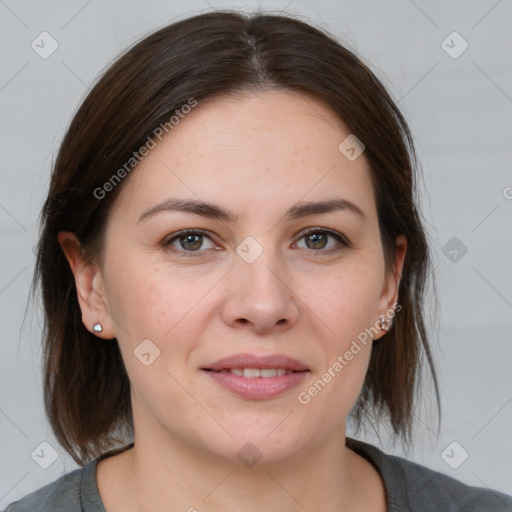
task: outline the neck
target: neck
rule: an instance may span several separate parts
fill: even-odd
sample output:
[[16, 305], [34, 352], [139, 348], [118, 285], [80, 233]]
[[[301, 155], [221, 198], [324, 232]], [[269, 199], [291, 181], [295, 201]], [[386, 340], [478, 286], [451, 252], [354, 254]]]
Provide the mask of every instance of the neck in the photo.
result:
[[135, 436], [135, 446], [124, 454], [124, 488], [129, 490], [131, 505], [137, 511], [176, 510], [205, 512], [222, 510], [227, 512], [243, 510], [247, 512], [259, 511], [263, 508], [271, 512], [296, 512], [307, 510], [322, 510], [326, 512], [346, 510], [355, 510], [361, 491], [358, 487], [359, 462], [353, 459], [359, 457], [345, 448], [345, 434], [339, 432], [312, 450], [295, 454], [284, 461], [263, 464], [259, 462], [250, 468], [238, 461], [224, 459], [197, 451], [183, 443], [151, 436]]

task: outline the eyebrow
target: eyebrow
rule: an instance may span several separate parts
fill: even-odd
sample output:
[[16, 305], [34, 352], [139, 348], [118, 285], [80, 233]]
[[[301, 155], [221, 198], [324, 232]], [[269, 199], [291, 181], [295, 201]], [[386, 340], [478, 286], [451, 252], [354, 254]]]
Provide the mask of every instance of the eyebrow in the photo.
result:
[[[194, 214], [209, 218], [217, 219], [229, 222], [236, 222], [239, 216], [230, 210], [215, 204], [198, 200], [190, 200], [175, 198], [169, 198], [158, 204], [145, 210], [140, 216], [137, 222], [137, 224], [161, 212], [176, 211]], [[293, 220], [313, 215], [333, 212], [338, 211], [346, 211], [354, 213], [364, 219], [366, 219], [364, 212], [355, 204], [348, 200], [340, 198], [322, 201], [298, 203], [286, 211], [284, 215], [284, 220]]]

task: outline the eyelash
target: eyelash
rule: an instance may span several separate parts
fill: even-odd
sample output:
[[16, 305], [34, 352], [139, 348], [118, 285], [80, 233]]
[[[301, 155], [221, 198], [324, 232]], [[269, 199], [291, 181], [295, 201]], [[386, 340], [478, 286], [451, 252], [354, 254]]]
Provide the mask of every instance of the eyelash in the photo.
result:
[[[346, 237], [335, 231], [324, 228], [307, 228], [298, 235], [297, 241], [300, 240], [309, 235], [318, 233], [328, 235], [335, 239], [341, 245], [327, 250], [318, 249], [318, 250], [311, 249], [307, 250], [310, 253], [317, 255], [318, 253], [323, 254], [330, 254], [348, 248], [352, 248], [352, 244]], [[169, 239], [163, 242], [163, 246], [167, 248], [176, 240], [187, 235], [200, 235], [208, 237], [213, 242], [211, 233], [205, 230], [199, 229], [186, 229], [176, 233]], [[199, 257], [205, 250], [189, 251], [182, 249], [169, 249], [173, 252], [177, 252], [186, 257]]]

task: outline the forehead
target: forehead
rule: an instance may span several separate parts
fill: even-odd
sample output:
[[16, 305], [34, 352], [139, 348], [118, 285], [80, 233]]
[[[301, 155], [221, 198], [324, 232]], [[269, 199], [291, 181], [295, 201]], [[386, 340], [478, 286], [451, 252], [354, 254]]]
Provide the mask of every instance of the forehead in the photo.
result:
[[312, 98], [290, 91], [268, 91], [260, 93], [218, 97], [196, 107], [179, 122], [167, 136], [152, 149], [132, 173], [120, 194], [117, 207], [140, 211], [172, 195], [212, 201], [223, 204], [243, 215], [253, 210], [262, 213], [261, 208], [287, 206], [302, 200], [310, 201], [344, 197], [358, 204], [365, 210], [375, 210], [369, 167], [364, 154], [351, 162], [337, 147], [351, 133], [329, 108]]

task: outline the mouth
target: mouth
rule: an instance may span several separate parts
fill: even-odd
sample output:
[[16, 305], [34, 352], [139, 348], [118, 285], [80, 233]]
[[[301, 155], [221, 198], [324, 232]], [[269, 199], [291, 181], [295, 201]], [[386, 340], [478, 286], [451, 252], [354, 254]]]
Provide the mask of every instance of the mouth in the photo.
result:
[[201, 368], [210, 378], [224, 389], [237, 396], [250, 400], [260, 400], [272, 398], [291, 390], [300, 384], [310, 374], [310, 370], [304, 363], [282, 354], [261, 357], [248, 354], [238, 354], [221, 359], [207, 367]]
[[218, 373], [229, 373], [240, 376], [246, 378], [267, 378], [278, 377], [294, 373], [299, 373], [296, 371], [283, 368], [231, 368], [229, 369], [218, 370], [206, 369], [203, 370], [207, 371], [214, 371]]
[[261, 374], [262, 371], [275, 371], [285, 375], [281, 372], [295, 372], [310, 371], [305, 363], [284, 354], [278, 354], [262, 356], [258, 356], [247, 353], [241, 353], [222, 358], [202, 369], [205, 370], [220, 372], [225, 371], [232, 371], [239, 376], [241, 374], [236, 372], [242, 371], [244, 376], [248, 377], [273, 376], [276, 375], [270, 375]]

